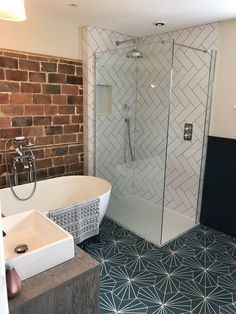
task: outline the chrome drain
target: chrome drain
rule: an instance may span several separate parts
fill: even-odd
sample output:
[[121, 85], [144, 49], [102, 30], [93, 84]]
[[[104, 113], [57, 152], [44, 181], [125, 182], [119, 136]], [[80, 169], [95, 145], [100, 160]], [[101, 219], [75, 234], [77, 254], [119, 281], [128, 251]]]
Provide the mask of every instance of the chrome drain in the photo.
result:
[[28, 251], [28, 247], [27, 244], [21, 244], [15, 247], [15, 252], [18, 254], [22, 254]]

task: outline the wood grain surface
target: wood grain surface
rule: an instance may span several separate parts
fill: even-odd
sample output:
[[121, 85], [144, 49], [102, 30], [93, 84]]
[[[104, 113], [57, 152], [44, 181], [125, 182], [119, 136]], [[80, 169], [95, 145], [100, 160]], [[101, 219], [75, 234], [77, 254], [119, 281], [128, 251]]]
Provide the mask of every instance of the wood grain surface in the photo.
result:
[[26, 280], [22, 282], [22, 290], [19, 296], [14, 299], [9, 301], [9, 306], [10, 314], [99, 314], [99, 297], [100, 265], [92, 258], [78, 247], [75, 247], [75, 257], [72, 259]]

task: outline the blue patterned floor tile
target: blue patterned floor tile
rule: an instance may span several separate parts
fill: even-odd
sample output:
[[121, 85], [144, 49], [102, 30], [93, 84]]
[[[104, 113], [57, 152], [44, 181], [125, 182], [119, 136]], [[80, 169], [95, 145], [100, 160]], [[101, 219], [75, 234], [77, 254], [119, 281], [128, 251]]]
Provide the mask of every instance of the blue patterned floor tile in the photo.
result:
[[220, 307], [220, 311], [219, 314], [235, 314], [236, 312], [236, 304], [231, 304], [233, 305], [227, 305]]
[[138, 299], [144, 303], [148, 308], [149, 309], [148, 313], [156, 313], [160, 314], [164, 313], [169, 314], [180, 314], [190, 312], [191, 308], [191, 303], [190, 299], [186, 297], [182, 294], [177, 291], [175, 293], [171, 293], [167, 294], [163, 293], [158, 289], [158, 285], [154, 286], [153, 286], [145, 288], [141, 288], [138, 295]]
[[190, 270], [192, 270], [194, 275], [193, 280], [198, 283], [204, 286], [209, 287], [213, 287], [217, 285], [218, 281], [221, 276], [229, 275], [230, 273], [230, 267], [221, 263], [217, 262], [218, 261], [201, 260], [194, 258], [185, 258], [182, 264]]
[[136, 298], [139, 290], [142, 287], [150, 286], [155, 284], [155, 276], [147, 271], [139, 271], [141, 272], [134, 271], [124, 266], [118, 266], [120, 267], [115, 267], [110, 270], [109, 276], [116, 281], [116, 283], [114, 289], [114, 294], [119, 298], [122, 300], [126, 300], [132, 298]]
[[134, 271], [138, 271], [145, 270], [147, 267], [148, 263], [152, 262], [153, 261], [161, 260], [162, 256], [163, 255], [159, 252], [161, 251], [156, 248], [153, 248], [149, 250], [143, 247], [139, 247], [135, 246], [127, 246], [121, 249], [121, 251], [127, 258], [126, 266], [134, 270]]
[[128, 300], [122, 301], [118, 298], [117, 298], [115, 294], [111, 293], [106, 293], [108, 294], [102, 294], [101, 297], [100, 310], [100, 314], [112, 314], [116, 313], [125, 314], [146, 314], [147, 312], [147, 308], [141, 301], [136, 298]]
[[101, 268], [101, 276], [107, 276], [109, 273], [111, 268], [116, 265], [118, 266], [121, 265], [125, 265], [127, 261], [128, 258], [124, 255], [121, 253], [117, 253], [113, 254], [112, 252], [103, 250], [100, 248], [96, 249], [88, 249], [87, 252], [88, 253], [99, 262], [100, 262]]
[[87, 243], [85, 250], [101, 263], [101, 314], [172, 314], [236, 314], [236, 308], [234, 304], [236, 300], [236, 240], [215, 230], [200, 225], [160, 248], [105, 218], [102, 223], [100, 230], [101, 243]]
[[101, 276], [100, 285], [100, 293], [108, 293], [113, 292], [116, 282], [116, 281], [111, 278], [111, 277], [107, 275], [108, 276]]
[[175, 243], [171, 243], [162, 247], [162, 262], [163, 262], [171, 266], [177, 266], [182, 264], [183, 262], [183, 258], [186, 257], [194, 256], [195, 252], [190, 246], [184, 245], [178, 245]]
[[155, 275], [156, 279], [156, 284], [161, 292], [166, 293], [173, 293], [179, 290], [181, 281], [182, 282], [188, 281], [192, 279], [193, 279], [193, 271], [192, 271], [185, 267], [181, 265], [175, 266], [170, 266], [164, 263], [160, 262], [156, 262], [150, 263], [147, 268], [147, 270], [151, 273]]
[[192, 301], [192, 312], [198, 314], [200, 313], [205, 314], [218, 314], [220, 306], [226, 305], [228, 304], [232, 304], [233, 300], [232, 294], [224, 289], [217, 285], [213, 287], [207, 287], [200, 284], [192, 280], [188, 282], [181, 284], [180, 291], [187, 297]]

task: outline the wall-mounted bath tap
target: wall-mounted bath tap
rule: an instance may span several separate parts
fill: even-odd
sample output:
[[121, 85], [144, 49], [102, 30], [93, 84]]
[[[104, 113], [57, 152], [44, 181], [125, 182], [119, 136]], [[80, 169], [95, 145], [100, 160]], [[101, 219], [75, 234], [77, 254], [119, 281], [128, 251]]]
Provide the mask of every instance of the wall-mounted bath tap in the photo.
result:
[[[5, 157], [5, 161], [7, 169], [7, 177], [12, 191], [15, 197], [19, 200], [26, 200], [33, 196], [36, 189], [36, 166], [35, 157], [31, 148], [33, 145], [28, 137], [18, 137], [7, 140], [5, 144], [5, 151], [4, 153]], [[24, 198], [19, 197], [14, 190], [13, 187], [19, 184], [19, 172], [21, 168], [28, 173], [28, 183], [34, 182], [33, 190], [28, 197]], [[11, 143], [10, 150], [16, 146], [15, 151], [16, 155], [13, 158], [11, 163], [12, 171], [10, 172], [9, 162], [7, 156], [7, 145], [9, 142]]]
[[14, 185], [18, 185], [18, 175], [17, 166], [23, 166], [24, 170], [27, 170], [28, 172], [28, 181], [31, 182], [33, 181], [33, 166], [35, 163], [35, 158], [32, 151], [29, 147], [23, 148], [21, 144], [20, 147], [15, 149], [17, 156], [14, 157], [12, 163], [13, 171]]

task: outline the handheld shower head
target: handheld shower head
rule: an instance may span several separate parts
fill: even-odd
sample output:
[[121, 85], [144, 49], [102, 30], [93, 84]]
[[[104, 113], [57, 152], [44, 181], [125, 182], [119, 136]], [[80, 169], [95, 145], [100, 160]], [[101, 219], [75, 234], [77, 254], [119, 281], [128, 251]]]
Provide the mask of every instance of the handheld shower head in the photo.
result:
[[125, 119], [129, 119], [130, 118], [131, 108], [128, 104], [124, 104], [123, 106], [124, 116], [125, 114]]

